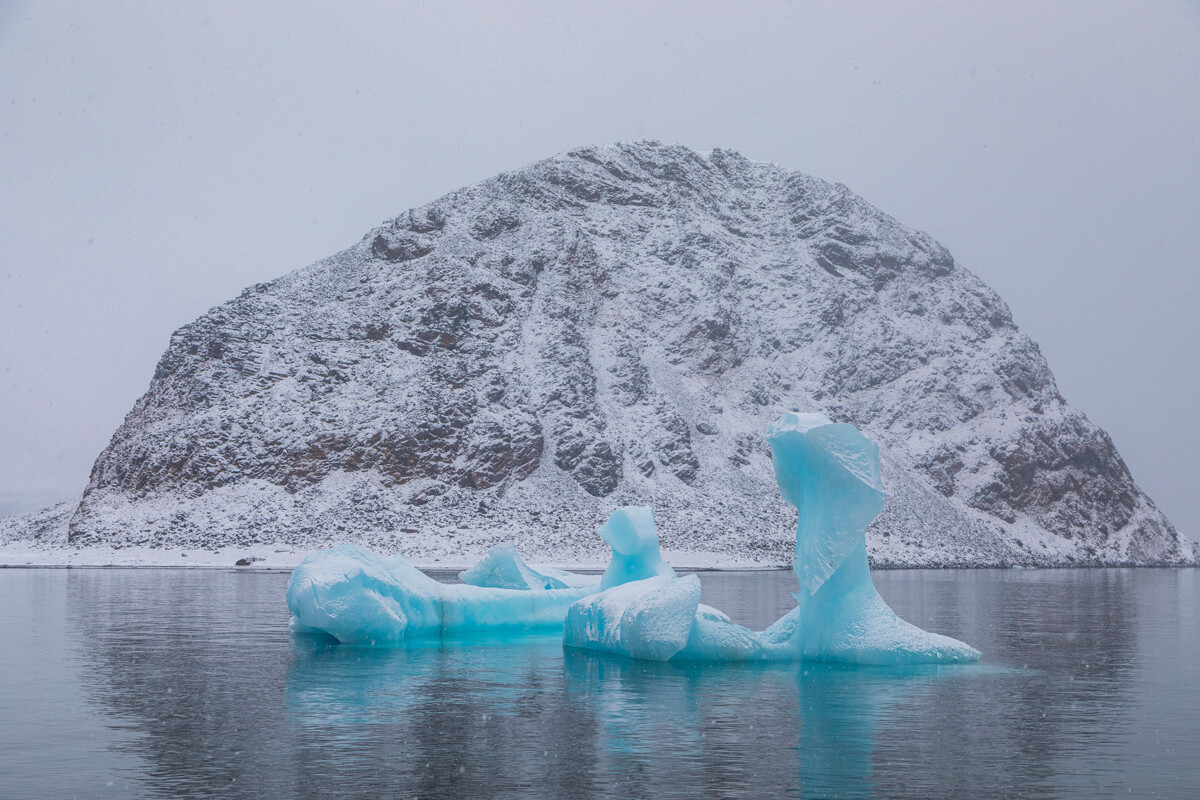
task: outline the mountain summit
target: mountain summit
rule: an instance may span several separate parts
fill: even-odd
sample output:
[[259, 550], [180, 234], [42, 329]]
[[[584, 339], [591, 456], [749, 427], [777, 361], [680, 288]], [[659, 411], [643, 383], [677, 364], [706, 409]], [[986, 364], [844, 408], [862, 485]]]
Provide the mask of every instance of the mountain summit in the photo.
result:
[[149, 387], [95, 463], [88, 488], [70, 520], [70, 542], [194, 546], [276, 541], [312, 545], [348, 538], [425, 559], [474, 554], [510, 538], [533, 560], [571, 560], [599, 553], [596, 527], [618, 505], [653, 505], [664, 548], [787, 564], [794, 544], [794, 510], [779, 499], [764, 436], [770, 421], [789, 410], [814, 411], [857, 426], [880, 444], [888, 506], [867, 534], [872, 560], [883, 565], [1177, 563], [1193, 559], [1192, 549], [1135, 484], [1108, 436], [1063, 400], [1035, 343], [1017, 329], [1004, 302], [928, 235], [908, 229], [843, 187], [722, 149], [703, 155], [680, 146], [642, 142], [578, 149], [462, 189], [375, 228], [350, 249], [244, 293], [175, 332]]

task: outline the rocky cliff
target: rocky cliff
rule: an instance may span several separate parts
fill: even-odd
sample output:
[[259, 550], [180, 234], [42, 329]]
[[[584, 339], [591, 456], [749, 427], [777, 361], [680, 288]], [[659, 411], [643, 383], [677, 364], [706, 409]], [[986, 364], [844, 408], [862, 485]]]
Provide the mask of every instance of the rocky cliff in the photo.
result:
[[763, 433], [782, 410], [814, 410], [858, 426], [881, 445], [889, 504], [868, 535], [872, 558], [882, 565], [1176, 563], [1193, 559], [1192, 549], [1140, 490], [1106, 434], [1065, 403], [1036, 344], [1016, 328], [1003, 301], [928, 235], [908, 229], [841, 186], [719, 149], [707, 155], [657, 142], [579, 149], [455, 192], [373, 229], [355, 247], [246, 292], [175, 332], [149, 387], [95, 463], [88, 488], [70, 521], [70, 542], [193, 546], [271, 541], [313, 544], [349, 538], [421, 558], [477, 553], [499, 540], [514, 539], [528, 558], [567, 560], [599, 554], [595, 528], [617, 504], [653, 505], [665, 548], [788, 563], [794, 539], [794, 512], [778, 497]]

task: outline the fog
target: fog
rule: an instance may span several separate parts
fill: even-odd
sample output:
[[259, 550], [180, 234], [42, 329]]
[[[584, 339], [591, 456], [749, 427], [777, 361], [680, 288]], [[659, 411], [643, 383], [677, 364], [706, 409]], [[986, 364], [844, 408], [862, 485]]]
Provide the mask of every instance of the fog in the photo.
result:
[[1186, 535], [1200, 534], [1189, 456], [1200, 442], [1190, 406], [1198, 391], [1197, 255], [1200, 249], [1200, 5], [1194, 2], [941, 4], [839, 3], [820, 8], [761, 3], [435, 4], [86, 4], [0, 3], [0, 497], [70, 497], [83, 489], [92, 462], [148, 383], [172, 331], [254, 283], [275, 277], [351, 245], [376, 223], [466, 184], [579, 145], [652, 137], [704, 150], [719, 146], [845, 184], [905, 224], [928, 231], [1007, 300], [1017, 323], [1041, 345], [1065, 397], [1110, 433], [1139, 482]]

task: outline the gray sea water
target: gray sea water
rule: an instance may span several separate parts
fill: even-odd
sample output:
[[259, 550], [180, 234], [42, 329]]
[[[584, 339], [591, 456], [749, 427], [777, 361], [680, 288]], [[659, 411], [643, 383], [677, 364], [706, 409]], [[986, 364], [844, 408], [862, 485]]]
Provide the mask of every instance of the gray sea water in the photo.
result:
[[[657, 798], [686, 797], [1005, 798], [1200, 797], [1200, 570], [903, 571], [874, 573], [882, 594], [902, 616], [923, 627], [963, 639], [984, 650], [982, 663], [966, 667], [907, 669], [824, 666], [685, 666], [631, 662], [562, 648], [558, 638], [462, 641], [394, 649], [348, 648], [288, 636], [284, 573], [160, 569], [46, 570], [0, 569], [0, 798], [327, 798]], [[784, 572], [702, 573], [704, 600], [754, 628], [766, 626], [793, 604], [794, 576]]]

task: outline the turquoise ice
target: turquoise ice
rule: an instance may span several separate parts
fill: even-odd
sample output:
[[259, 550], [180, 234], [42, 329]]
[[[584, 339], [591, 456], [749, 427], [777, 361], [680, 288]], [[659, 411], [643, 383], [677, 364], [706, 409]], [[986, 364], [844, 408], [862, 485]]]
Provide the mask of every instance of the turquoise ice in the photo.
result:
[[870, 576], [865, 544], [865, 528], [883, 508], [885, 497], [879, 470], [878, 447], [850, 424], [834, 424], [823, 415], [791, 413], [782, 415], [767, 432], [781, 496], [799, 509], [794, 567], [800, 585], [795, 608], [762, 633], [734, 623], [719, 611], [700, 605], [700, 583], [694, 575], [683, 578], [660, 575], [627, 583], [575, 601], [568, 610], [563, 640], [567, 646], [601, 650], [643, 659], [725, 661], [752, 660], [809, 660], [881, 665], [967, 662], [979, 659], [979, 651], [955, 639], [924, 631], [900, 619], [877, 593]]
[[676, 573], [661, 557], [653, 510], [646, 507], [622, 507], [614, 511], [599, 532], [599, 536], [612, 547], [612, 557], [600, 583], [600, 589], [606, 589], [629, 582], [659, 576], [675, 577]]
[[293, 571], [287, 594], [294, 632], [326, 632], [344, 643], [380, 644], [481, 632], [520, 633], [562, 630], [565, 646], [606, 651], [638, 659], [720, 661], [825, 661], [882, 665], [967, 662], [977, 660], [981, 653], [960, 641], [922, 630], [900, 619], [877, 593], [870, 577], [864, 531], [885, 504], [877, 446], [850, 424], [835, 424], [822, 415], [791, 413], [781, 416], [767, 432], [781, 496], [799, 509], [793, 567], [799, 583], [796, 607], [763, 632], [737, 625], [719, 610], [700, 604], [701, 584], [697, 575], [679, 577], [661, 556], [652, 508], [618, 507], [598, 533], [612, 547], [612, 558], [602, 578], [527, 566], [512, 544], [497, 545], [476, 565], [460, 574], [463, 585], [440, 584], [399, 557], [386, 557], [349, 544], [312, 554]]
[[481, 561], [469, 569], [458, 574], [464, 584], [481, 587], [525, 590], [558, 589], [577, 587], [597, 587], [600, 581], [598, 577], [543, 567], [537, 571], [524, 562], [513, 543], [505, 542], [492, 547]]
[[[348, 543], [310, 554], [292, 573], [287, 589], [287, 604], [293, 616], [289, 627], [295, 633], [325, 633], [346, 644], [397, 644], [406, 640], [494, 632], [514, 634], [561, 631], [568, 607], [577, 599], [599, 591], [601, 578], [545, 568], [536, 571], [525, 563], [511, 542], [494, 546], [478, 564], [460, 574], [463, 584], [444, 584], [422, 573], [400, 556], [384, 556]], [[603, 578], [612, 585], [629, 577], [675, 573], [660, 558], [651, 509], [630, 507], [615, 510], [601, 533], [613, 548], [612, 565]]]
[[296, 633], [324, 632], [347, 644], [393, 644], [416, 638], [435, 638], [483, 631], [519, 633], [560, 630], [569, 604], [596, 590], [595, 586], [529, 590], [444, 584], [424, 574], [400, 557], [385, 557], [355, 545], [345, 544], [310, 555], [293, 571], [287, 589], [287, 604], [292, 613], [291, 628]]

